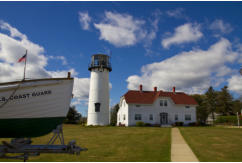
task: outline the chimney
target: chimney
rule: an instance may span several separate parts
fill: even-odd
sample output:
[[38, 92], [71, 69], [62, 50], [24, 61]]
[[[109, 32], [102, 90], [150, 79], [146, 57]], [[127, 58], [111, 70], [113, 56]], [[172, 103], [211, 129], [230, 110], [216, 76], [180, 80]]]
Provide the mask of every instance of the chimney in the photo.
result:
[[142, 85], [141, 83], [139, 87], [141, 92], [142, 92]]
[[175, 93], [175, 87], [176, 89], [175, 85], [172, 90], [173, 90], [173, 93]]
[[157, 87], [154, 87], [154, 92], [157, 92]]
[[66, 77], [71, 78], [71, 72], [68, 72], [68, 76]]

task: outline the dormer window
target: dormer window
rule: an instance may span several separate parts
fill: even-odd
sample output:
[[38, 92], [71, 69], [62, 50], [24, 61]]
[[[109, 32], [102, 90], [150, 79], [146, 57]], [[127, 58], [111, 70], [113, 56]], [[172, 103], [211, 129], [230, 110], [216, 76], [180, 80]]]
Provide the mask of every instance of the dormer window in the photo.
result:
[[136, 107], [140, 107], [140, 105], [136, 105]]
[[163, 101], [164, 100], [160, 100], [160, 106], [164, 106]]
[[167, 107], [168, 105], [167, 100], [160, 100], [160, 106], [163, 107], [163, 106]]
[[190, 106], [185, 106], [185, 108], [190, 108]]

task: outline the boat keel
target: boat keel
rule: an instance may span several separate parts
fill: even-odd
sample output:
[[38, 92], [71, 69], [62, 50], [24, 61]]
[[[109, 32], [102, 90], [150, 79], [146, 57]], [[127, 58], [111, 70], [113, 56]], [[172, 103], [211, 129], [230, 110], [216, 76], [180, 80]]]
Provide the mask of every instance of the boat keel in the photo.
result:
[[[70, 141], [66, 146], [64, 143], [64, 138], [63, 136], [62, 125], [58, 126], [56, 130], [53, 131], [54, 133], [53, 137], [52, 137], [47, 145], [33, 145], [31, 144], [32, 142], [30, 138], [26, 139], [22, 138], [12, 139], [10, 143], [3, 141], [2, 144], [4, 145], [0, 145], [0, 158], [15, 159], [20, 159], [24, 161], [28, 161], [29, 156], [38, 156], [42, 153], [62, 153], [75, 154], [79, 155], [81, 151], [86, 151], [87, 149], [86, 148], [82, 148], [76, 145], [76, 143], [74, 140]], [[56, 138], [60, 138], [61, 145], [54, 145], [54, 142], [58, 139]], [[16, 156], [10, 156], [7, 154], [20, 154]]]

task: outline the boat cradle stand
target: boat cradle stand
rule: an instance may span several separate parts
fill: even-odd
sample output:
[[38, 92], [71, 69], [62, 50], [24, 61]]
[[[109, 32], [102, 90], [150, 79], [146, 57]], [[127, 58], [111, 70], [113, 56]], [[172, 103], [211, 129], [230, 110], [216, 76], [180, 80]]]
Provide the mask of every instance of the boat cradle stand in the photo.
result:
[[[0, 158], [13, 159], [20, 159], [24, 161], [28, 161], [29, 156], [39, 156], [41, 152], [42, 153], [64, 153], [75, 154], [79, 155], [81, 151], [86, 151], [87, 149], [86, 148], [82, 148], [76, 145], [76, 143], [74, 140], [70, 141], [66, 146], [64, 143], [64, 139], [63, 134], [62, 125], [59, 125], [53, 132], [54, 134], [47, 145], [33, 145], [31, 144], [32, 142], [30, 138], [26, 139], [24, 138], [20, 138], [12, 139], [10, 143], [3, 141], [2, 142], [3, 145], [0, 145]], [[62, 145], [54, 145], [54, 143], [57, 139], [58, 137]], [[10, 156], [6, 154], [20, 154], [16, 156]]]

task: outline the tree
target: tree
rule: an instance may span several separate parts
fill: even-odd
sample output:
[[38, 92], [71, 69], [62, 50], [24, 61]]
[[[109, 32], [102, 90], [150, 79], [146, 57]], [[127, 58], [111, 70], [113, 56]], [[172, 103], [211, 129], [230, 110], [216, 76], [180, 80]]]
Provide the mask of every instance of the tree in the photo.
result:
[[218, 112], [222, 113], [224, 115], [231, 115], [235, 114], [233, 112], [233, 98], [230, 94], [228, 90], [228, 87], [226, 86], [224, 86], [218, 94], [217, 100], [218, 102]]
[[212, 86], [210, 86], [208, 90], [205, 94], [206, 97], [204, 103], [205, 101], [205, 104], [207, 108], [207, 110], [210, 115], [211, 112], [213, 121], [213, 123], [215, 119], [215, 115], [214, 114], [216, 110], [216, 98], [217, 94], [214, 90]]
[[76, 106], [70, 106], [66, 119], [66, 123], [70, 123], [75, 124], [79, 123], [82, 116], [80, 113], [78, 113], [75, 107]]
[[111, 109], [111, 116], [110, 125], [115, 126], [116, 126], [117, 122], [117, 113], [119, 109], [119, 104], [117, 104], [112, 108]]
[[238, 111], [240, 113], [242, 109], [242, 102], [240, 100], [236, 100], [232, 102], [233, 108], [233, 114], [236, 114]]
[[241, 103], [242, 101], [242, 94], [238, 99]]
[[196, 94], [191, 96], [197, 101], [198, 105], [196, 108], [197, 122], [200, 124], [205, 124], [208, 117], [209, 113], [207, 109], [206, 105], [204, 101], [205, 101], [206, 96], [204, 95], [202, 95]]

